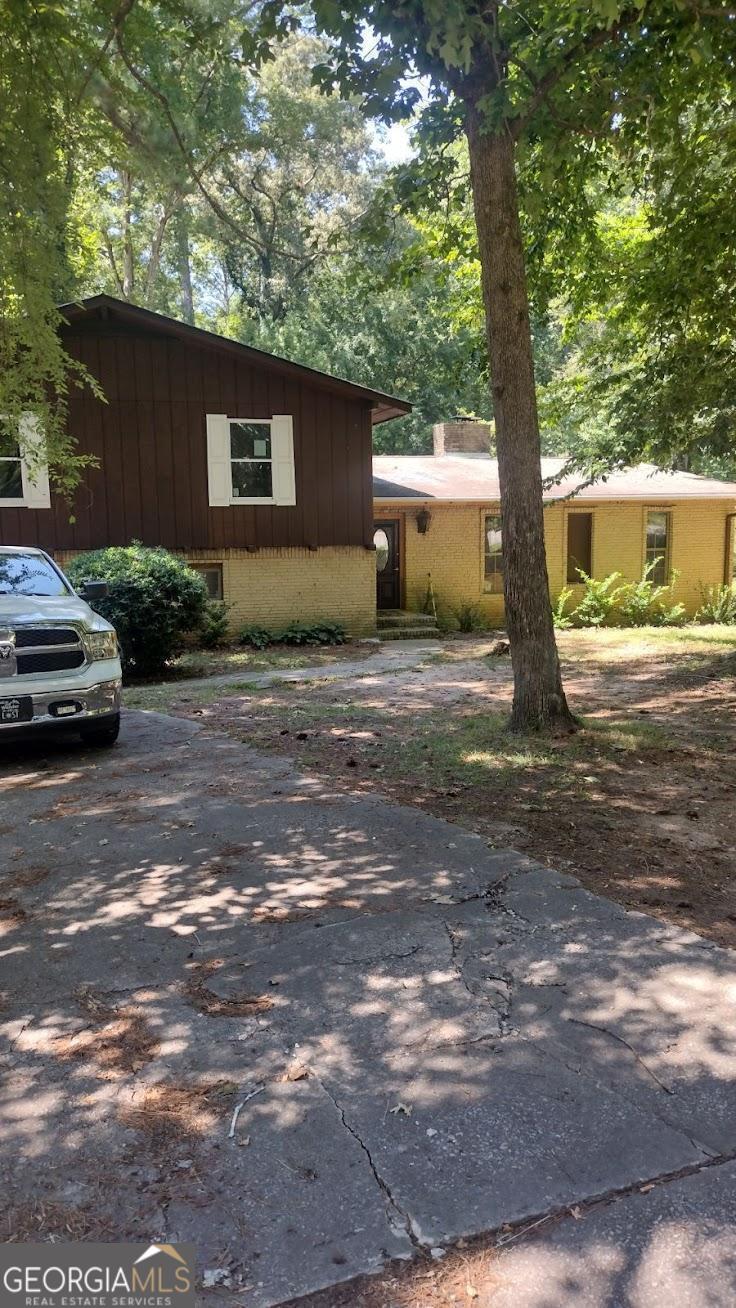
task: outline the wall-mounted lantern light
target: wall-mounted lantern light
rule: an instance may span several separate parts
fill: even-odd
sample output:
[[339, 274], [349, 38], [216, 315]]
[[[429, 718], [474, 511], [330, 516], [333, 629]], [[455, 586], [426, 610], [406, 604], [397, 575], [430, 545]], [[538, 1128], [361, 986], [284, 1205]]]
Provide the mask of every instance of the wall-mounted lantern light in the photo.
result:
[[427, 533], [431, 520], [431, 513], [425, 506], [416, 513], [416, 523], [418, 533], [423, 535]]

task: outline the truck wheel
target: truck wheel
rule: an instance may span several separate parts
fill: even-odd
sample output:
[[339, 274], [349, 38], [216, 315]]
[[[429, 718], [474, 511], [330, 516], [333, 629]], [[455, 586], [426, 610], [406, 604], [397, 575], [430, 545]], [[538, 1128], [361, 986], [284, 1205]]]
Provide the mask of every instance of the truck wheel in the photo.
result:
[[114, 745], [118, 738], [120, 727], [120, 717], [118, 713], [113, 720], [102, 725], [82, 728], [80, 732], [83, 744], [92, 747], [104, 748]]

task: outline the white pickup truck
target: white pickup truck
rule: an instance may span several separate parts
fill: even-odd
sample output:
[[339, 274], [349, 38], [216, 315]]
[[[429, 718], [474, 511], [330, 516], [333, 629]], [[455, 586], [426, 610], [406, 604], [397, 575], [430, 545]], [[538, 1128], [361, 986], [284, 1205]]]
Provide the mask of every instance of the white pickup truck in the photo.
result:
[[87, 600], [99, 599], [107, 592], [105, 582], [88, 582], [78, 594], [52, 559], [41, 549], [0, 545], [0, 744], [14, 737], [51, 729], [77, 732], [88, 745], [109, 746], [117, 739], [120, 721], [121, 667], [116, 633], [110, 623], [93, 611]]

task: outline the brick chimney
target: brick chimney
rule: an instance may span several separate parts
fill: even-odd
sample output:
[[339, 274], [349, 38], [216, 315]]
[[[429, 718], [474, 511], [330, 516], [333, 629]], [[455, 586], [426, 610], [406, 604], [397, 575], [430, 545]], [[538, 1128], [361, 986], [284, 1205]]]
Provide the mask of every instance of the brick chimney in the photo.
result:
[[447, 454], [490, 454], [491, 428], [490, 423], [468, 418], [457, 418], [452, 421], [435, 424], [433, 430], [434, 456], [441, 456]]

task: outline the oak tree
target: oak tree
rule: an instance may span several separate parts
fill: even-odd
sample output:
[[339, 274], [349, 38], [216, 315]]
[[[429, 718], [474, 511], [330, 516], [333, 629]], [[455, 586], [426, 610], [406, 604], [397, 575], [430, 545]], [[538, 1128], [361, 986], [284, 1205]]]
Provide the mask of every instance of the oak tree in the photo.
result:
[[595, 165], [595, 139], [619, 133], [630, 123], [641, 134], [649, 106], [659, 100], [668, 105], [674, 122], [687, 99], [697, 59], [688, 60], [704, 23], [720, 24], [719, 42], [729, 47], [733, 32], [727, 9], [716, 5], [701, 9], [698, 0], [639, 0], [634, 5], [615, 0], [469, 0], [312, 0], [317, 27], [334, 38], [335, 54], [319, 74], [323, 87], [361, 94], [367, 111], [385, 119], [409, 115], [422, 100], [420, 113], [448, 139], [461, 130], [467, 140], [482, 279], [501, 492], [506, 617], [515, 674], [511, 727], [524, 730], [573, 724], [562, 684], [551, 616], [544, 541], [540, 441], [524, 248], [522, 238], [517, 170], [520, 151], [536, 148], [553, 204], [558, 172], [565, 181]]

